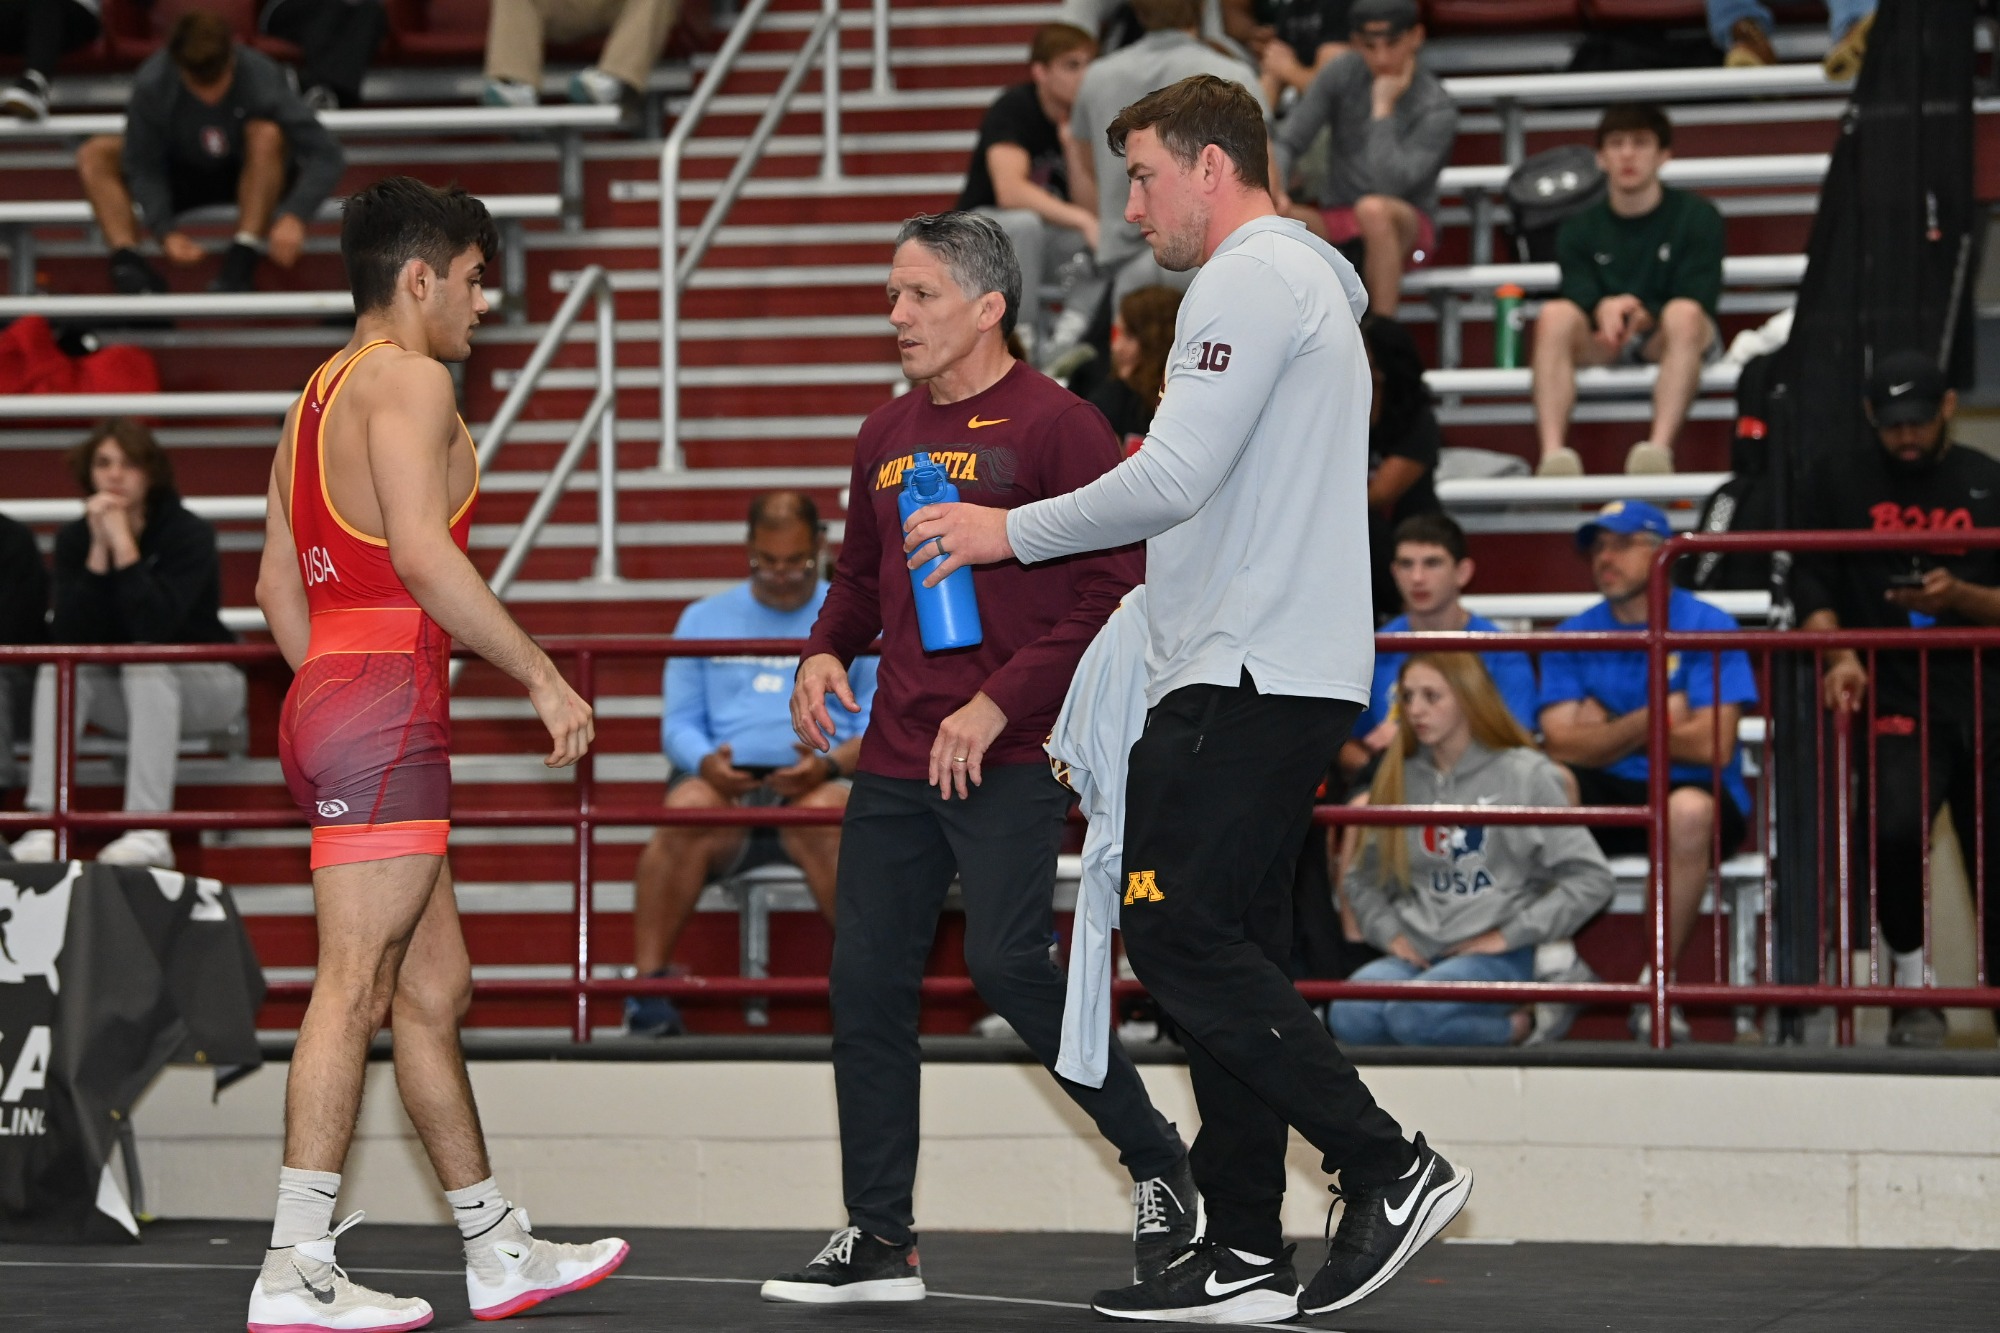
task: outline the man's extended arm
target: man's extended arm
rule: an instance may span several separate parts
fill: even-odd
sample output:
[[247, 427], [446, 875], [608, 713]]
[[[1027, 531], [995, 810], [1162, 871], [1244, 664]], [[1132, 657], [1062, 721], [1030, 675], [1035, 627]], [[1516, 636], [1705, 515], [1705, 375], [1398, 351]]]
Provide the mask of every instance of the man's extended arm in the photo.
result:
[[449, 374], [442, 363], [411, 353], [388, 360], [379, 374], [367, 422], [367, 457], [393, 569], [420, 607], [449, 634], [528, 689], [532, 703], [551, 732], [554, 747], [547, 761], [552, 767], [574, 763], [587, 749], [594, 732], [589, 708], [571, 689], [545, 653], [515, 622], [450, 535], [449, 451], [460, 428]]
[[1026, 209], [1050, 224], [1080, 231], [1087, 237], [1093, 236], [1097, 225], [1096, 212], [1083, 209], [1036, 183], [1031, 176], [1032, 161], [1026, 149], [1016, 143], [994, 143], [986, 149], [986, 162], [998, 206], [1007, 209]]
[[1233, 252], [1214, 258], [1205, 308], [1184, 312], [1181, 333], [1186, 344], [1226, 342], [1232, 349], [1225, 369], [1200, 370], [1174, 362], [1168, 369], [1169, 390], [1149, 431], [1144, 448], [1086, 487], [1008, 511], [1005, 532], [1015, 555], [1028, 564], [1082, 551], [1108, 550], [1146, 540], [1193, 517], [1222, 484], [1238, 460], [1281, 372], [1289, 362], [1299, 317], [1297, 299], [1277, 273], [1263, 261]]

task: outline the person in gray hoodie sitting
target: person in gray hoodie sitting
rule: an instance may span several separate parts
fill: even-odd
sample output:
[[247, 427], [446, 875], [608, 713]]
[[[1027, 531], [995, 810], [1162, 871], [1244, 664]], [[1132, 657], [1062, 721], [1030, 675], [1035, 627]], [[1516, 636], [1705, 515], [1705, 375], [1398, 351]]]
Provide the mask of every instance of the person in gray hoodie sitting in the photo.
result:
[[[1527, 981], [1535, 978], [1537, 946], [1564, 942], [1611, 901], [1615, 885], [1608, 862], [1585, 827], [1437, 826], [1370, 828], [1359, 861], [1343, 886], [1366, 938], [1387, 955], [1354, 972], [1353, 981]], [[1398, 678], [1399, 739], [1387, 749], [1372, 788], [1372, 804], [1569, 805], [1560, 771], [1512, 716], [1475, 654], [1430, 653], [1411, 656]], [[1342, 1000], [1329, 1005], [1328, 1024], [1339, 1042], [1355, 1045], [1502, 1045], [1556, 1039], [1576, 1012], [1572, 1005], [1521, 1007], [1458, 1001]], [[1577, 983], [1596, 979], [1570, 949], [1560, 979]]]

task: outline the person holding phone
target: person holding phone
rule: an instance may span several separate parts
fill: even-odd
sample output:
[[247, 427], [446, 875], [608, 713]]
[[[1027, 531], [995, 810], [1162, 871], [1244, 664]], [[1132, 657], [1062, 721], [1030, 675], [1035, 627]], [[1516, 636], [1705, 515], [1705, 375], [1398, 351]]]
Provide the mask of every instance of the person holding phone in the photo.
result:
[[[1864, 792], [1872, 790], [1877, 823], [1874, 872], [1881, 929], [1892, 955], [1892, 981], [1901, 988], [1932, 984], [1924, 948], [1924, 845], [1938, 810], [1949, 800], [1969, 878], [1984, 895], [1987, 957], [2000, 957], [2000, 848], [1990, 842], [2000, 820], [2000, 651], [1984, 653], [1984, 718], [1976, 707], [1971, 653], [1929, 651], [1927, 711], [1921, 655], [1913, 652], [1880, 652], [1871, 668], [1853, 651], [1834, 650], [1826, 658], [1822, 702], [1836, 715], [1868, 717], [1874, 743], [1854, 746]], [[1809, 502], [1807, 527], [1925, 534], [2000, 527], [2000, 462], [1951, 440], [1957, 399], [1932, 353], [1913, 349], [1878, 356], [1864, 403], [1880, 447], [1816, 472], [1825, 481]], [[2000, 626], [2000, 549], [1941, 552], [1870, 552], [1800, 558], [1794, 581], [1804, 629]], [[1947, 1029], [1941, 1009], [1898, 1009], [1889, 1029], [1892, 1045], [1941, 1046]], [[1982, 762], [1988, 848], [1982, 884], [1974, 836]]]

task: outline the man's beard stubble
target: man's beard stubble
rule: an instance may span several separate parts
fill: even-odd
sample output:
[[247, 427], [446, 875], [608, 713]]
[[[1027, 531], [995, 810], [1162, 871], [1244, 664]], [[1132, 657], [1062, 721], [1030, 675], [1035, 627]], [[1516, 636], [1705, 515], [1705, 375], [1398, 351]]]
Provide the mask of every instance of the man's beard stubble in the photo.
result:
[[1185, 228], [1172, 234], [1156, 233], [1160, 243], [1155, 253], [1156, 262], [1164, 269], [1171, 272], [1185, 272], [1199, 267], [1202, 261], [1202, 244], [1206, 231], [1205, 221], [1192, 223]]

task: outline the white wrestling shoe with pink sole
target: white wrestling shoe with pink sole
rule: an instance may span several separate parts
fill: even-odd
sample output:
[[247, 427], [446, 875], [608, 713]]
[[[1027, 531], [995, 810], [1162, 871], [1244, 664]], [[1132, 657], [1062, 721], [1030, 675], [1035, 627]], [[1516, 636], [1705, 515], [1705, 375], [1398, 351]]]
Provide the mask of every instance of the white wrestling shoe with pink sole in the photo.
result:
[[629, 1245], [620, 1238], [607, 1238], [585, 1245], [557, 1243], [534, 1238], [526, 1211], [511, 1205], [507, 1214], [492, 1229], [467, 1244], [467, 1290], [473, 1316], [481, 1320], [498, 1320], [514, 1315], [553, 1298], [591, 1287], [615, 1272], [629, 1253]]
[[351, 1280], [334, 1261], [336, 1238], [365, 1216], [356, 1211], [325, 1237], [295, 1246], [268, 1250], [249, 1302], [247, 1333], [318, 1333], [322, 1330], [341, 1330], [353, 1333], [399, 1333], [428, 1326], [434, 1316], [431, 1306], [421, 1299], [395, 1297], [371, 1290]]

